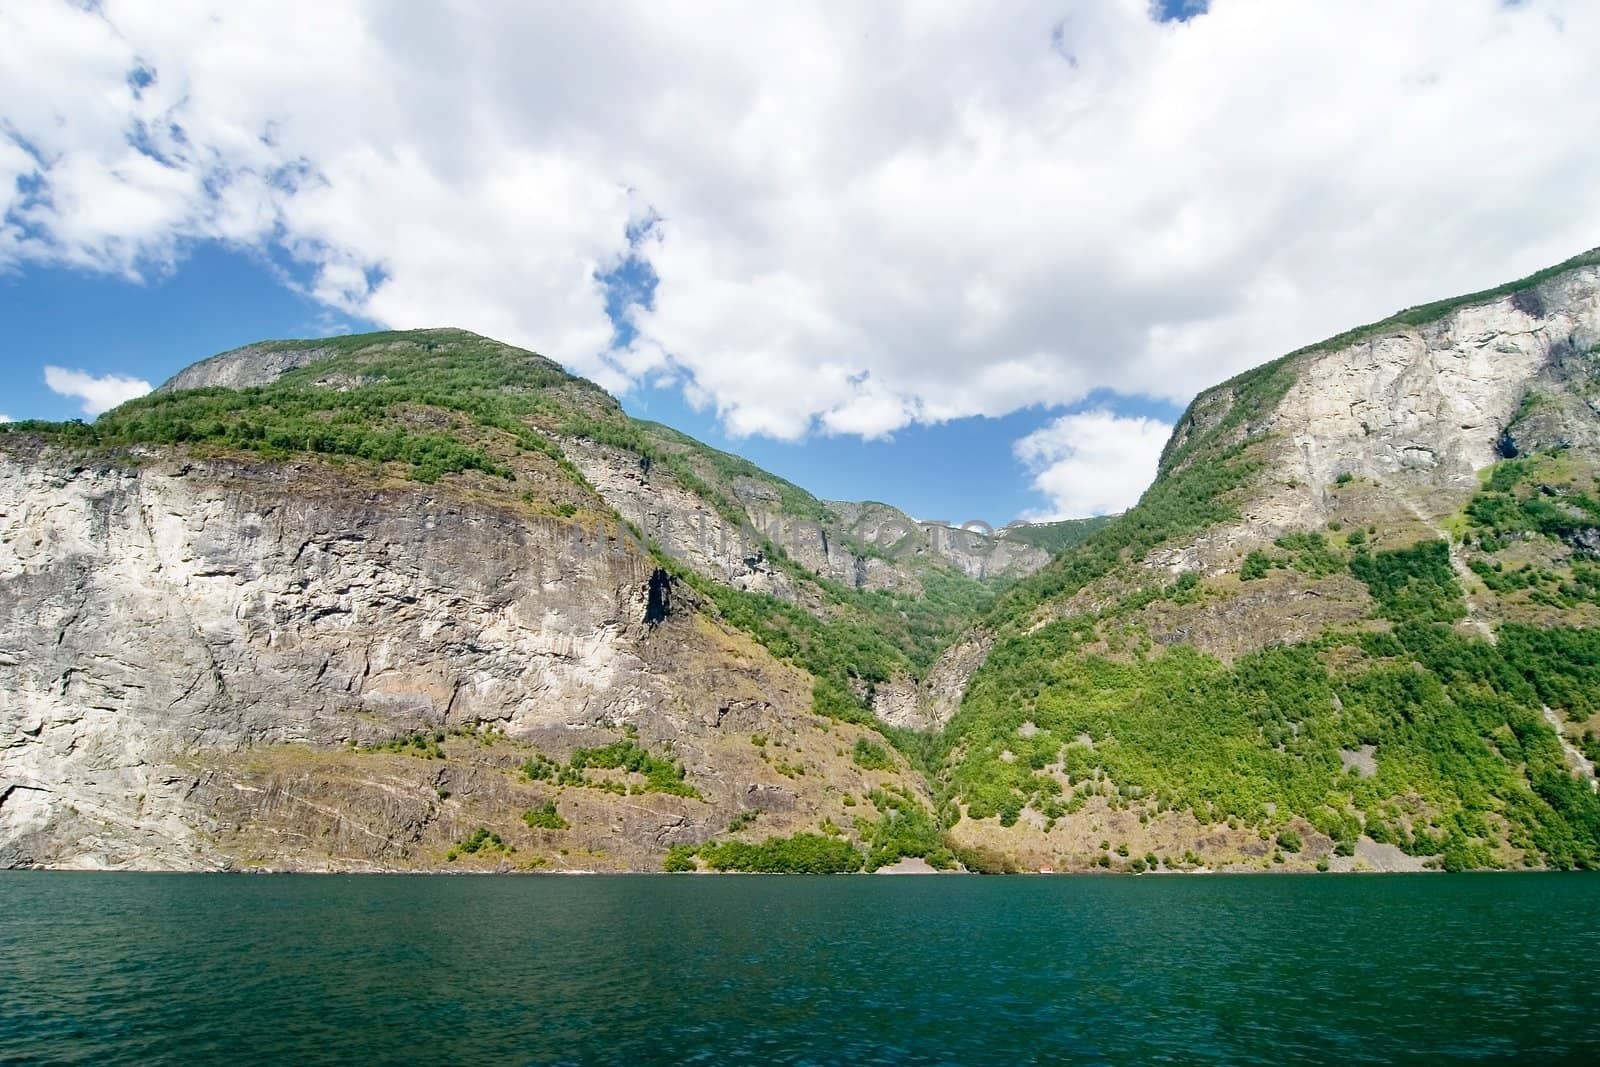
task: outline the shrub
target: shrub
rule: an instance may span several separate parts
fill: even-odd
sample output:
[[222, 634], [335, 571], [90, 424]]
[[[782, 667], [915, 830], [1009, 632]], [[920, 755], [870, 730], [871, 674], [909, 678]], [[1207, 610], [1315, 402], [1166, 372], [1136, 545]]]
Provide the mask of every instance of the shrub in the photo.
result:
[[525, 811], [522, 815], [522, 819], [530, 828], [556, 830], [563, 830], [569, 828], [569, 823], [558, 812], [554, 801], [547, 801], [542, 807]]
[[1406, 548], [1383, 552], [1357, 554], [1350, 564], [1351, 571], [1364, 582], [1383, 613], [1395, 622], [1448, 622], [1466, 615], [1462, 591], [1451, 568], [1448, 545], [1442, 540], [1426, 540]]
[[625, 771], [645, 776], [643, 791], [663, 793], [696, 798], [701, 795], [686, 779], [684, 768], [680, 764], [654, 755], [630, 737], [598, 748], [581, 748], [575, 751], [569, 761], [569, 768], [577, 777], [575, 784], [600, 785], [584, 778], [582, 772], [589, 768]]
[[1292, 853], [1299, 853], [1304, 845], [1301, 837], [1295, 830], [1286, 828], [1278, 833], [1276, 837], [1276, 843], [1283, 850]]
[[498, 834], [483, 826], [478, 826], [468, 837], [457, 843], [446, 853], [446, 860], [453, 863], [461, 855], [494, 852], [507, 852], [512, 851]]
[[764, 873], [807, 873], [811, 874], [850, 873], [861, 870], [863, 855], [847, 840], [809, 833], [799, 833], [787, 838], [769, 838], [759, 844], [731, 841], [705, 844], [699, 850], [700, 857], [712, 870]]
[[943, 834], [933, 815], [907, 792], [895, 792], [879, 789], [872, 792], [869, 797], [881, 816], [876, 819], [856, 817], [856, 825], [868, 853], [866, 866], [871, 871], [905, 857], [921, 857], [938, 870], [955, 866], [955, 856], [945, 842]]
[[561, 767], [553, 761], [541, 755], [536, 753], [521, 766], [521, 774], [530, 781], [547, 781], [556, 779], [559, 775]]
[[894, 760], [884, 747], [861, 736], [856, 742], [852, 754], [853, 763], [866, 770], [892, 770], [895, 766]]
[[376, 744], [358, 747], [357, 751], [372, 753], [395, 753], [425, 759], [446, 759], [445, 755], [440, 745], [445, 736], [442, 732], [419, 732]]
[[1246, 581], [1258, 580], [1265, 577], [1273, 565], [1271, 557], [1261, 550], [1253, 550], [1246, 557], [1240, 572], [1241, 580]]
[[675, 845], [670, 848], [664, 860], [663, 870], [670, 873], [692, 872], [698, 869], [695, 857], [697, 851], [696, 847], [685, 845]]

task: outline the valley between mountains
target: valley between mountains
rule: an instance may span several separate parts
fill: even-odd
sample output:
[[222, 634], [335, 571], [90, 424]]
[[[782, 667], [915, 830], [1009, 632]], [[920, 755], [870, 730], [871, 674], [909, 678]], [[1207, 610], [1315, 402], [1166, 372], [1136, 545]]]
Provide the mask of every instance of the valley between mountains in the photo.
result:
[[1248, 371], [1197, 396], [1174, 430], [1155, 483], [1126, 515], [981, 533], [921, 523], [884, 504], [832, 502], [666, 427], [630, 418], [606, 392], [540, 356], [456, 329], [261, 343], [208, 359], [91, 423], [0, 425], [0, 866], [206, 870], [850, 871], [879, 870], [1290, 871], [1597, 867], [1600, 856], [1600, 251], [1494, 290], [1411, 309]]

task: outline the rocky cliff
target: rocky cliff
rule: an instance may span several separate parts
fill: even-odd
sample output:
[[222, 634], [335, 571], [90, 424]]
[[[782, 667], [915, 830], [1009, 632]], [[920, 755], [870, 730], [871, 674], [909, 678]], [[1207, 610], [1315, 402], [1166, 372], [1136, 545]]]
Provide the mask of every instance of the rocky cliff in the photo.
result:
[[[809, 679], [698, 611], [691, 594], [664, 584], [653, 560], [606, 522], [539, 516], [447, 488], [364, 482], [314, 463], [178, 458], [152, 452], [93, 458], [13, 437], [0, 461], [0, 783], [0, 863], [63, 866], [346, 868], [442, 867], [451, 848], [485, 825], [514, 849], [472, 858], [497, 865], [587, 869], [657, 868], [668, 846], [706, 840], [749, 812], [770, 832], [813, 826], [829, 816], [850, 825], [839, 794], [905, 781], [895, 770], [866, 773], [839, 756], [866, 730], [813, 717]], [[659, 792], [642, 775], [603, 771], [594, 783], [559, 789], [520, 774], [525, 763], [626, 741], [681, 768], [686, 790]], [[552, 800], [570, 830], [537, 829], [518, 820]], [[767, 750], [806, 773], [781, 774]]]
[[[1242, 510], [1238, 527], [1264, 537], [1284, 528], [1318, 526], [1330, 520], [1331, 491], [1341, 479], [1362, 478], [1380, 485], [1409, 511], [1437, 519], [1459, 508], [1477, 487], [1479, 472], [1498, 460], [1562, 447], [1588, 453], [1600, 445], [1600, 407], [1595, 399], [1594, 349], [1600, 342], [1600, 266], [1581, 262], [1537, 284], [1480, 302], [1470, 301], [1413, 326], [1402, 322], [1368, 328], [1201, 394], [1177, 428], [1166, 455], [1169, 467], [1208, 434], [1215, 448], [1261, 438], [1260, 462], [1272, 475]], [[1270, 407], [1238, 417], [1262, 387], [1282, 390]]]

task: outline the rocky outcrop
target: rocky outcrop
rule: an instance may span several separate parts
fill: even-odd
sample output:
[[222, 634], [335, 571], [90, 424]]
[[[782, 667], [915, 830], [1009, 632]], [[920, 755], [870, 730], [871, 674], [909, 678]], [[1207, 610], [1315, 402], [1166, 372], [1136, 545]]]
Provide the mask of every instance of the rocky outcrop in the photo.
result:
[[[1600, 339], [1600, 268], [1587, 268], [1542, 286], [1536, 314], [1516, 296], [1465, 308], [1423, 328], [1395, 333], [1308, 359], [1268, 425], [1268, 432], [1282, 433], [1289, 447], [1280, 453], [1279, 477], [1302, 483], [1300, 497], [1308, 511], [1331, 484], [1344, 474], [1375, 479], [1442, 515], [1476, 487], [1476, 472], [1501, 458], [1500, 443], [1526, 399], [1541, 389], [1565, 395], [1571, 383], [1561, 379], [1560, 361], [1570, 352], [1591, 349]], [[1585, 420], [1568, 422], [1574, 434], [1591, 439], [1600, 420], [1590, 412]], [[1268, 522], [1276, 515], [1264, 510], [1251, 518]]]
[[159, 394], [182, 390], [214, 387], [240, 389], [267, 385], [289, 372], [318, 362], [334, 355], [336, 350], [328, 347], [316, 346], [286, 348], [278, 345], [265, 344], [249, 346], [213, 357], [186, 368], [156, 389]]
[[[517, 816], [545, 796], [515, 771], [535, 751], [555, 756], [624, 736], [681, 761], [698, 798], [568, 790], [569, 830], [559, 842], [529, 838], [519, 860], [601, 869], [659, 869], [659, 855], [673, 843], [703, 840], [751, 805], [771, 809], [770, 828], [814, 827], [825, 814], [849, 824], [836, 787], [867, 788], [835, 751], [846, 747], [810, 714], [810, 679], [697, 614], [687, 591], [651, 595], [661, 576], [636, 543], [612, 525], [532, 515], [443, 487], [363, 482], [319, 464], [187, 459], [158, 452], [87, 458], [16, 435], [4, 440], [0, 469], [0, 864], [177, 868], [250, 865], [349, 869], [441, 866], [450, 843], [480, 824], [528, 837]], [[792, 779], [779, 773], [748, 738], [776, 737], [832, 773]], [[420, 732], [442, 739], [440, 762], [366, 750]]]
[[930, 668], [916, 694], [916, 713], [919, 719], [918, 728], [938, 730], [947, 726], [958, 710], [970, 679], [984, 663], [993, 645], [993, 634], [980, 627], [969, 632], [943, 652]]
[[563, 440], [562, 449], [608, 506], [663, 551], [706, 575], [741, 588], [794, 599], [793, 582], [766, 557], [756, 531], [748, 525], [731, 522], [708, 501], [680, 485], [668, 471], [654, 467], [633, 452], [581, 438]]
[[[1600, 265], [1575, 267], [1526, 290], [1458, 307], [1421, 326], [1378, 328], [1350, 343], [1314, 349], [1289, 358], [1272, 371], [1290, 382], [1268, 409], [1234, 422], [1219, 445], [1258, 437], [1261, 476], [1245, 502], [1238, 522], [1210, 531], [1181, 554], [1161, 557], [1167, 569], [1210, 569], [1225, 565], [1243, 550], [1293, 529], [1315, 528], [1328, 522], [1337, 488], [1355, 478], [1378, 487], [1389, 497], [1391, 513], [1430, 524], [1458, 509], [1476, 488], [1478, 471], [1516, 453], [1561, 445], [1591, 448], [1600, 445], [1600, 404], [1594, 396], [1600, 338]], [[1268, 376], [1267, 368], [1200, 394], [1176, 430], [1167, 456], [1179, 455], [1187, 443], [1226, 425], [1247, 392]]]

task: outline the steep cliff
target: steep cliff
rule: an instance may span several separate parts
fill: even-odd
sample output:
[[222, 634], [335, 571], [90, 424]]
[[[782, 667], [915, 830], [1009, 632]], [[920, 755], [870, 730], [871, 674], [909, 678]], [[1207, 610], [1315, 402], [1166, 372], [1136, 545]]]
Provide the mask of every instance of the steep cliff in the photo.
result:
[[[481, 825], [518, 849], [472, 859], [586, 869], [657, 868], [667, 847], [706, 840], [749, 811], [767, 833], [813, 828], [826, 817], [851, 826], [841, 793], [905, 782], [896, 769], [866, 773], [838, 755], [870, 731], [812, 715], [810, 679], [700, 612], [693, 596], [664, 582], [654, 560], [607, 521], [534, 515], [508, 501], [477, 498], [472, 489], [362, 479], [312, 463], [176, 457], [145, 452], [93, 457], [12, 437], [0, 465], [0, 670], [6, 697], [0, 710], [0, 862], [78, 866], [436, 867]], [[657, 790], [648, 775], [603, 770], [562, 789], [521, 774], [525, 763], [628, 741], [680, 770], [684, 789]], [[520, 817], [554, 800], [567, 830], [529, 828]]]

